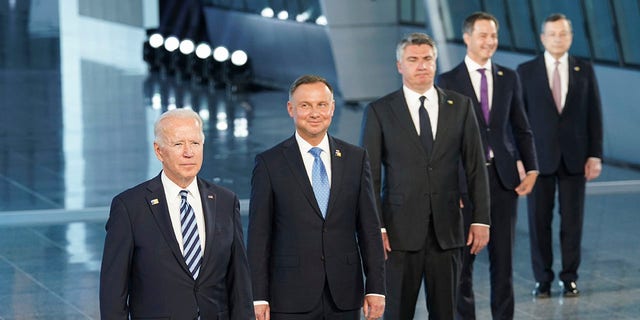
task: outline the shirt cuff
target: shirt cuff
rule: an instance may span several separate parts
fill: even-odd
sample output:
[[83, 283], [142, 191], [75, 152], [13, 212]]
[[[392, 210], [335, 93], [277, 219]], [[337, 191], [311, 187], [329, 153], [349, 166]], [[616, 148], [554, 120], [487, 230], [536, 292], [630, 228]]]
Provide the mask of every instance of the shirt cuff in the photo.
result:
[[385, 298], [385, 295], [373, 293], [369, 293], [369, 294], [364, 295], [367, 296], [375, 296]]
[[479, 226], [483, 226], [489, 228], [490, 228], [490, 225], [481, 223], [472, 223], [471, 225]]
[[268, 301], [262, 300], [257, 300], [259, 301], [255, 301], [253, 302], [254, 306], [261, 305], [267, 305], [269, 304]]
[[381, 228], [381, 232], [383, 233], [387, 233], [386, 228]]

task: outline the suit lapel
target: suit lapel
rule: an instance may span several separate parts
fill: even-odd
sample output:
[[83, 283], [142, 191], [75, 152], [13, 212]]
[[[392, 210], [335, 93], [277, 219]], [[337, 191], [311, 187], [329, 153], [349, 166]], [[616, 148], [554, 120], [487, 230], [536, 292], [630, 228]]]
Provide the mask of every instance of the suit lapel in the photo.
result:
[[332, 207], [335, 201], [336, 195], [340, 194], [340, 190], [342, 185], [342, 180], [344, 172], [344, 165], [342, 157], [342, 153], [343, 151], [340, 145], [336, 140], [329, 136], [330, 153], [331, 165], [331, 184], [329, 202], [327, 208], [326, 218], [328, 218]]
[[297, 144], [294, 136], [283, 143], [283, 155], [294, 177], [308, 202], [309, 202], [319, 216], [322, 217], [322, 214], [315, 198], [311, 184], [305, 168], [298, 144]]
[[151, 212], [159, 228], [164, 239], [167, 243], [177, 261], [186, 272], [190, 273], [186, 264], [178, 243], [171, 221], [167, 202], [161, 180], [160, 175], [149, 182], [148, 189], [150, 192], [146, 197], [147, 204], [149, 204]]
[[580, 67], [576, 64], [576, 60], [570, 55], [568, 61], [569, 66], [568, 75], [569, 79], [568, 80], [568, 88], [565, 100], [564, 109], [571, 105], [572, 96], [575, 91], [576, 93], [576, 88], [575, 88], [578, 83], [577, 78], [581, 76], [581, 71]]
[[[471, 98], [476, 115], [483, 115], [480, 102], [475, 91], [471, 80], [469, 76], [470, 72], [464, 62], [463, 62], [455, 68], [455, 77], [456, 81], [460, 84], [461, 91], [459, 92], [468, 97]], [[482, 124], [487, 124], [483, 117], [478, 117], [477, 121], [482, 122]], [[494, 82], [494, 93], [496, 87], [495, 77], [493, 78]], [[491, 119], [491, 114], [492, 109], [490, 109], [489, 120]], [[495, 92], [493, 96], [496, 97]], [[492, 66], [492, 70], [494, 69]]]
[[[396, 119], [400, 123], [398, 127], [402, 128], [403, 132], [409, 142], [410, 140], [415, 146], [421, 150], [424, 150], [410, 113], [408, 107], [402, 88], [393, 97], [389, 102], [388, 100], [388, 105]], [[425, 152], [421, 153], [426, 156]]]
[[540, 55], [537, 59], [534, 69], [533, 79], [532, 82], [541, 84], [543, 88], [541, 88], [543, 94], [548, 101], [545, 105], [547, 105], [557, 111], [557, 110], [549, 82], [550, 83], [549, 75], [547, 74], [546, 63], [545, 65], [544, 55]]
[[216, 195], [212, 187], [207, 183], [205, 181], [198, 178], [198, 186], [201, 199], [202, 207], [205, 223], [206, 236], [205, 241], [205, 249], [203, 255], [203, 259], [200, 272], [202, 274], [208, 265], [209, 260], [212, 258], [212, 253], [214, 246], [215, 231], [217, 203]]
[[452, 113], [454, 105], [458, 102], [449, 98], [441, 89], [436, 87], [438, 95], [438, 119], [437, 126], [436, 137], [434, 141], [434, 145], [431, 158], [435, 156], [441, 147], [440, 146], [444, 140], [442, 137], [445, 137], [453, 124], [452, 120], [453, 118]]

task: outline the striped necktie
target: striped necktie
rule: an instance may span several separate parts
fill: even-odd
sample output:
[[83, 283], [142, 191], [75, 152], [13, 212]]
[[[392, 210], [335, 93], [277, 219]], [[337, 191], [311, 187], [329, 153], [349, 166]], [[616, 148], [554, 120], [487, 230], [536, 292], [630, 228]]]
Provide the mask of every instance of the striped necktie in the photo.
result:
[[180, 216], [183, 240], [183, 254], [187, 265], [194, 279], [198, 277], [202, 260], [201, 247], [194, 209], [187, 201], [188, 190], [181, 190], [180, 193], [181, 198], [180, 211]]

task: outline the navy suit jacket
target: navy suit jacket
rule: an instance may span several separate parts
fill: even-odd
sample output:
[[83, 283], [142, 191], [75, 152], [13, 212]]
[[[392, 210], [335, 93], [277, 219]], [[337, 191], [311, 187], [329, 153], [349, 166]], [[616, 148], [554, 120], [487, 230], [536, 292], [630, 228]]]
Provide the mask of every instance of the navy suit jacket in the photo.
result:
[[104, 250], [100, 280], [100, 307], [102, 319], [126, 319], [130, 318], [160, 319], [197, 319], [199, 310], [201, 319], [231, 319], [244, 320], [253, 318], [250, 276], [244, 248], [238, 198], [231, 191], [197, 178], [205, 221], [206, 241], [202, 264], [198, 278], [194, 280], [185, 262], [172, 226], [160, 175], [154, 178], [119, 194], [112, 201], [110, 215], [106, 227], [107, 232]]
[[[373, 196], [369, 162], [365, 150], [329, 136], [331, 164], [331, 187], [326, 219], [323, 219], [312, 189], [295, 136], [256, 156], [253, 173], [248, 234], [248, 254], [253, 283], [254, 300], [265, 300], [269, 302], [271, 311], [293, 313], [310, 311], [319, 301], [326, 283], [338, 308], [345, 310], [359, 309], [362, 305], [365, 293], [385, 294], [384, 265], [384, 254], [380, 229]], [[363, 271], [366, 276], [366, 289], [363, 278]]]
[[511, 69], [492, 63], [493, 92], [488, 125], [483, 117], [483, 113], [472, 84], [466, 64], [463, 62], [453, 69], [440, 75], [437, 80], [439, 86], [456, 91], [470, 97], [473, 102], [480, 129], [482, 139], [485, 149], [489, 146], [493, 152], [494, 161], [501, 184], [508, 190], [513, 190], [520, 184], [520, 180], [516, 164], [517, 159], [522, 161], [526, 171], [538, 170], [538, 164], [533, 136], [525, 111], [522, 100], [520, 83], [517, 73]]
[[555, 105], [550, 87], [545, 65], [544, 54], [539, 56], [518, 66], [517, 70], [522, 81], [524, 101], [530, 123], [535, 136], [541, 174], [551, 174], [557, 171], [563, 159], [569, 174], [584, 174], [584, 166], [588, 157], [602, 158], [603, 148], [603, 136], [601, 102], [595, 74], [591, 64], [569, 55], [569, 82], [565, 105], [560, 115]]
[[478, 127], [470, 98], [449, 90], [442, 90], [436, 87], [439, 103], [439, 113], [436, 134], [431, 155], [427, 156], [410, 114], [402, 89], [391, 93], [371, 103], [365, 111], [361, 137], [363, 145], [369, 153], [372, 170], [375, 195], [383, 226], [387, 231], [391, 247], [395, 250], [414, 251], [423, 248], [429, 229], [429, 217], [433, 223], [436, 238], [440, 247], [445, 250], [465, 246], [466, 238], [462, 213], [459, 206], [461, 192], [458, 180], [459, 161], [464, 165], [470, 195], [475, 206], [472, 212], [473, 221], [490, 225], [488, 177]]

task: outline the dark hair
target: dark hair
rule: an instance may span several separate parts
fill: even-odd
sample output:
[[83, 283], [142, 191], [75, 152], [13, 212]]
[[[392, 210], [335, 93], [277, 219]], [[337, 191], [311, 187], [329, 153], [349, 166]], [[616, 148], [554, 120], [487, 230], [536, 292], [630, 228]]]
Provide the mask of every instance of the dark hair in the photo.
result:
[[550, 22], [554, 22], [562, 20], [566, 20], [568, 22], [570, 30], [572, 31], [572, 25], [571, 20], [567, 18], [564, 14], [558, 13], [553, 13], [546, 17], [544, 20], [541, 24], [541, 33], [544, 33], [544, 30], [546, 23]]
[[475, 12], [466, 18], [463, 22], [462, 29], [463, 33], [472, 34], [475, 22], [479, 20], [489, 20], [494, 22], [496, 26], [496, 30], [500, 29], [499, 28], [499, 24], [497, 19], [492, 15], [488, 13], [484, 12]]
[[401, 62], [405, 48], [410, 45], [428, 45], [432, 47], [434, 52], [435, 57], [437, 57], [437, 48], [435, 42], [431, 37], [426, 34], [422, 33], [411, 33], [402, 38], [398, 43], [396, 50], [396, 60]]
[[306, 84], [311, 84], [320, 82], [326, 85], [332, 94], [333, 94], [333, 88], [325, 78], [315, 75], [303, 75], [296, 79], [291, 85], [289, 91], [289, 99], [290, 101], [293, 94], [299, 86]]

